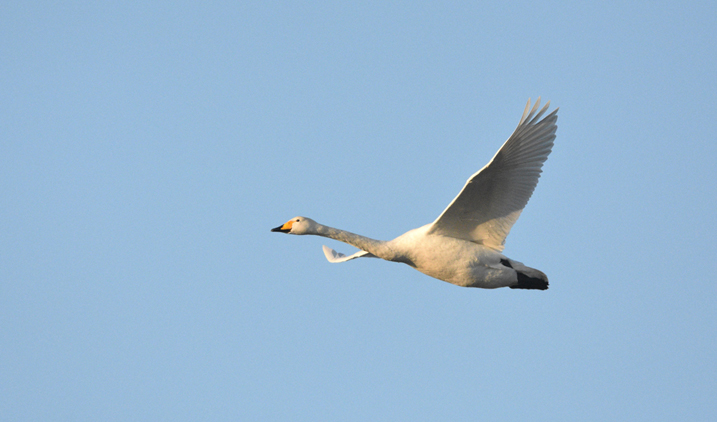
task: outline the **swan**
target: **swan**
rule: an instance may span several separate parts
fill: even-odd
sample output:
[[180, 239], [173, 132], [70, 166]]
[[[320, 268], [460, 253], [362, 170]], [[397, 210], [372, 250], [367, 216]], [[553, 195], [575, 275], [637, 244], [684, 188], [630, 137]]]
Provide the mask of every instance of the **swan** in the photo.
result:
[[548, 290], [548, 277], [542, 272], [502, 255], [506, 237], [533, 193], [556, 136], [557, 108], [541, 119], [551, 103], [549, 101], [539, 112], [540, 96], [531, 110], [530, 98], [516, 129], [487, 165], [470, 177], [461, 191], [434, 222], [410, 231], [390, 241], [380, 241], [320, 224], [310, 218], [296, 217], [270, 231], [298, 235], [316, 235], [330, 238], [352, 245], [361, 250], [347, 256], [323, 245], [324, 254], [330, 263], [340, 263], [359, 258], [374, 257], [394, 262], [404, 263], [429, 276], [459, 286], [491, 289], [503, 287]]

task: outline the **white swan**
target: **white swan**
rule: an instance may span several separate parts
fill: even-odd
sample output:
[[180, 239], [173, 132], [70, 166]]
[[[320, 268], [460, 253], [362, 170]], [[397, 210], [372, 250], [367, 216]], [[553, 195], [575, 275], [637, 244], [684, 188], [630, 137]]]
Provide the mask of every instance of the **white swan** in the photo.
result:
[[358, 247], [360, 251], [347, 257], [323, 245], [324, 254], [331, 263], [342, 262], [361, 257], [376, 257], [391, 261], [405, 263], [425, 274], [459, 286], [487, 288], [505, 287], [544, 290], [548, 288], [548, 277], [540, 271], [508, 258], [502, 254], [506, 237], [530, 198], [538, 181], [542, 167], [551, 151], [557, 128], [557, 109], [540, 119], [550, 105], [549, 101], [536, 115], [540, 102], [539, 97], [531, 111], [529, 99], [522, 117], [515, 131], [487, 165], [470, 177], [460, 193], [434, 222], [406, 233], [390, 241], [380, 241], [322, 225], [306, 217], [297, 217], [270, 231], [301, 235], [309, 234], [327, 237]]

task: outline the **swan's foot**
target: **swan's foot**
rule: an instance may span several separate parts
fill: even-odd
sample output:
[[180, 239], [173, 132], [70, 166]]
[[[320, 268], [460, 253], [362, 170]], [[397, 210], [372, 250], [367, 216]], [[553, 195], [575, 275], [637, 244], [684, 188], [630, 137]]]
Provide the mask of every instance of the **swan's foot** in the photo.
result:
[[548, 290], [548, 281], [545, 279], [530, 277], [520, 272], [517, 272], [518, 279], [518, 283], [509, 287], [512, 289], [529, 289]]

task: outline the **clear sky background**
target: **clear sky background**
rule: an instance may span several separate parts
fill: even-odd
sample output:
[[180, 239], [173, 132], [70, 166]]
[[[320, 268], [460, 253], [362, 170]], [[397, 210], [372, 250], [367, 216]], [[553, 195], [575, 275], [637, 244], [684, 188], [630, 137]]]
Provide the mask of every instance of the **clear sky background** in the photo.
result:
[[[702, 421], [717, 420], [717, 167], [717, 10], [713, 2], [652, 1], [582, 2], [12, 2], [0, 5], [0, 413], [6, 421], [316, 420]], [[560, 108], [556, 143], [534, 195], [506, 241], [506, 255], [549, 274], [549, 291], [459, 289], [403, 265], [367, 259], [329, 265], [321, 251], [322, 243], [348, 253], [355, 249], [329, 239], [280, 235], [268, 230], [297, 215], [374, 238], [389, 239], [434, 220], [460, 190], [466, 179], [489, 160], [519, 122], [526, 100], [539, 96]]]

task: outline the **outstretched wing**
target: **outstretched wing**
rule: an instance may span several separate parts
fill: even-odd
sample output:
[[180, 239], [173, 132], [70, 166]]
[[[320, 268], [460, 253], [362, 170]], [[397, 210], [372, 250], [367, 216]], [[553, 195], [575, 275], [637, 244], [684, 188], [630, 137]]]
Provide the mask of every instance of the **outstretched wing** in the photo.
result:
[[543, 165], [551, 151], [557, 128], [557, 109], [540, 120], [549, 106], [549, 101], [536, 115], [540, 102], [540, 97], [530, 111], [530, 99], [516, 129], [489, 163], [469, 179], [463, 189], [432, 225], [428, 232], [479, 243], [499, 251], [503, 250], [506, 237], [530, 198], [538, 182]]
[[338, 252], [326, 246], [323, 246], [323, 251], [328, 261], [332, 263], [338, 263], [348, 261], [356, 258], [363, 257], [374, 257], [376, 256], [366, 251], [360, 251], [348, 256]]

